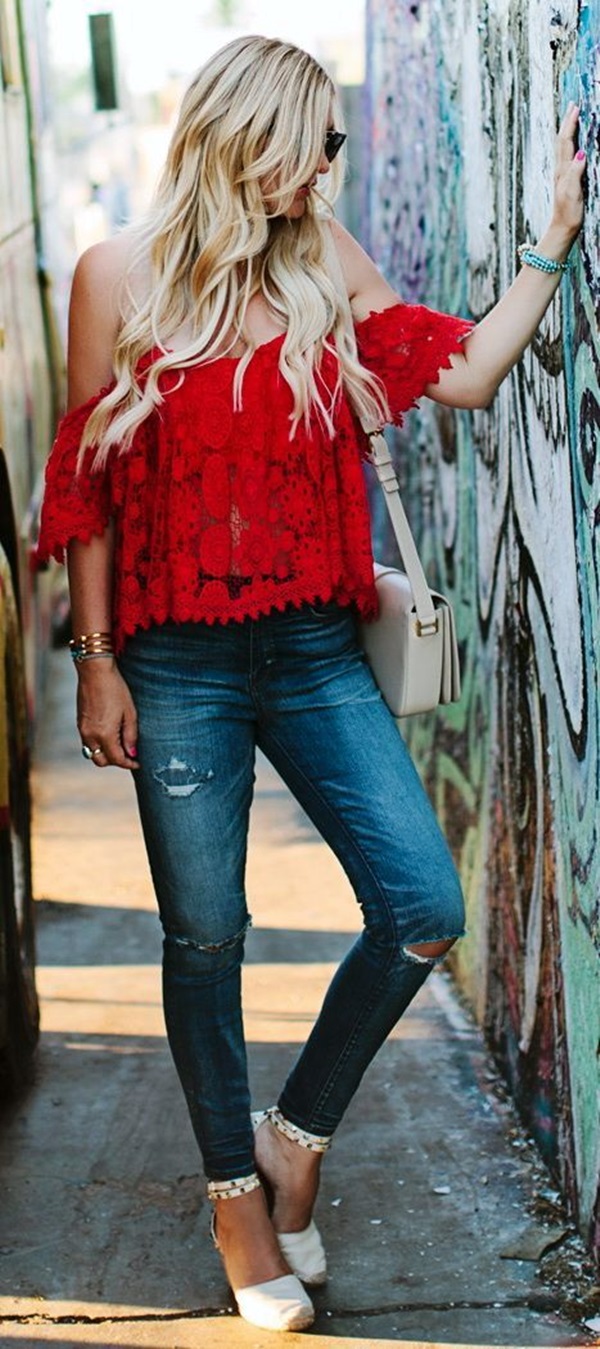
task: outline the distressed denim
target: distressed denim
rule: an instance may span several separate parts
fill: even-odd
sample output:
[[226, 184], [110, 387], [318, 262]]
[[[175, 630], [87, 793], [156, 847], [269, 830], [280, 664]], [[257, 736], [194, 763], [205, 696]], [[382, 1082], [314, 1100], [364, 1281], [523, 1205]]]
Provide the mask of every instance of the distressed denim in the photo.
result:
[[405, 745], [379, 693], [359, 646], [353, 613], [330, 602], [223, 625], [165, 623], [134, 635], [127, 643], [120, 664], [138, 709], [140, 769], [133, 775], [164, 934], [163, 991], [168, 1038], [209, 1178], [222, 1181], [254, 1171], [249, 1091], [240, 999], [241, 967], [248, 916], [245, 892], [245, 865], [256, 746], [267, 756], [344, 866], [362, 910], [363, 928], [335, 975], [315, 1025], [281, 1093], [278, 1104], [287, 1118], [312, 1134], [329, 1135], [335, 1130], [369, 1063], [435, 964], [405, 949], [410, 945], [454, 939], [463, 933], [463, 898], [451, 855]]

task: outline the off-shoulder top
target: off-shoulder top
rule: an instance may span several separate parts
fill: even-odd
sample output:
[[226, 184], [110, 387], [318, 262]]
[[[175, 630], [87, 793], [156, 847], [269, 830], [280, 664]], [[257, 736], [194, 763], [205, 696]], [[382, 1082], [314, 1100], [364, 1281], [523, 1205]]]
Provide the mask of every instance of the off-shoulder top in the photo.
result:
[[[62, 559], [68, 542], [103, 534], [112, 516], [115, 522], [114, 635], [117, 651], [137, 628], [165, 622], [242, 620], [292, 605], [334, 599], [343, 605], [353, 603], [360, 617], [371, 618], [376, 612], [368, 503], [363, 465], [369, 444], [345, 396], [339, 399], [335, 415], [336, 433], [333, 440], [313, 416], [309, 428], [301, 423], [290, 440], [291, 390], [278, 370], [283, 334], [257, 348], [245, 372], [242, 409], [234, 410], [232, 390], [236, 358], [225, 357], [165, 376], [164, 401], [137, 430], [128, 452], [114, 448], [103, 471], [93, 471], [94, 447], [89, 447], [79, 472], [76, 465], [83, 426], [105, 390], [68, 413], [60, 423], [47, 468], [37, 557]], [[447, 366], [472, 324], [421, 306], [400, 303], [355, 324], [361, 362], [383, 380], [394, 422], [401, 424], [403, 414]], [[319, 375], [333, 389], [337, 372], [335, 354], [325, 352]]]

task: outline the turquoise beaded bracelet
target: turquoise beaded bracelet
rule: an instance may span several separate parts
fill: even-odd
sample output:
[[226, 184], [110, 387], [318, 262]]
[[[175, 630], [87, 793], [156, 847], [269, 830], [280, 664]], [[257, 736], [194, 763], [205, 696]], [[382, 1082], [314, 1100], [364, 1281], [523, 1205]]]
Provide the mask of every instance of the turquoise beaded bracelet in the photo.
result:
[[548, 274], [565, 273], [569, 271], [571, 267], [569, 260], [562, 262], [550, 259], [539, 253], [528, 243], [524, 243], [518, 247], [517, 251], [520, 262]]

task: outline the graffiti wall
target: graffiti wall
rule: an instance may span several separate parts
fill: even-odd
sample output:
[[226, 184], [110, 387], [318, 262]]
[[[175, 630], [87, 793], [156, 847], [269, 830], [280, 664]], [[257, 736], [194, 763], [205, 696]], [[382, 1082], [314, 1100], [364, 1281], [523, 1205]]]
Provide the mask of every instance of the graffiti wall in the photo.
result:
[[480, 319], [513, 280], [518, 242], [539, 237], [549, 219], [556, 126], [570, 98], [581, 104], [581, 140], [588, 153], [586, 222], [570, 273], [525, 357], [486, 411], [458, 414], [426, 404], [395, 437], [406, 497], [431, 580], [454, 596], [463, 660], [464, 695], [460, 705], [413, 724], [407, 732], [461, 867], [469, 910], [469, 931], [455, 966], [544, 1156], [559, 1179], [581, 1228], [600, 1254], [600, 781], [600, 336], [600, 0], [369, 0], [367, 115], [372, 164], [365, 211], [369, 249], [404, 298]]

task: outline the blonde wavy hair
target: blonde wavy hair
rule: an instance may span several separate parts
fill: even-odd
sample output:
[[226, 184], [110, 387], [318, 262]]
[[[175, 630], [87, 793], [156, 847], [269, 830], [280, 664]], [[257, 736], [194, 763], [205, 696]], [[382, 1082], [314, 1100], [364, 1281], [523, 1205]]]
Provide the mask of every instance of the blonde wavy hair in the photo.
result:
[[[185, 95], [155, 197], [144, 220], [131, 228], [134, 244], [122, 302], [123, 322], [114, 353], [115, 386], [101, 399], [86, 423], [80, 454], [95, 444], [94, 467], [102, 467], [113, 444], [128, 450], [138, 427], [165, 400], [158, 383], [166, 371], [185, 369], [228, 353], [242, 337], [248, 345], [236, 368], [233, 399], [241, 407], [244, 374], [255, 349], [244, 330], [249, 300], [260, 293], [285, 335], [278, 363], [294, 396], [290, 434], [315, 411], [331, 437], [334, 433], [334, 409], [343, 385], [360, 420], [374, 429], [390, 418], [381, 383], [359, 364], [349, 302], [327, 266], [332, 205], [344, 177], [341, 156], [333, 163], [326, 194], [312, 190], [301, 218], [286, 218], [296, 192], [315, 178], [331, 116], [341, 125], [337, 95], [330, 77], [309, 54], [283, 41], [248, 35], [228, 44], [202, 67]], [[325, 390], [317, 372], [324, 349], [337, 353], [339, 374], [334, 394]], [[150, 279], [146, 296], [136, 300], [131, 278], [141, 265]], [[169, 352], [169, 340], [185, 326], [190, 338], [182, 348]], [[139, 361], [151, 352], [153, 359], [140, 378]]]

